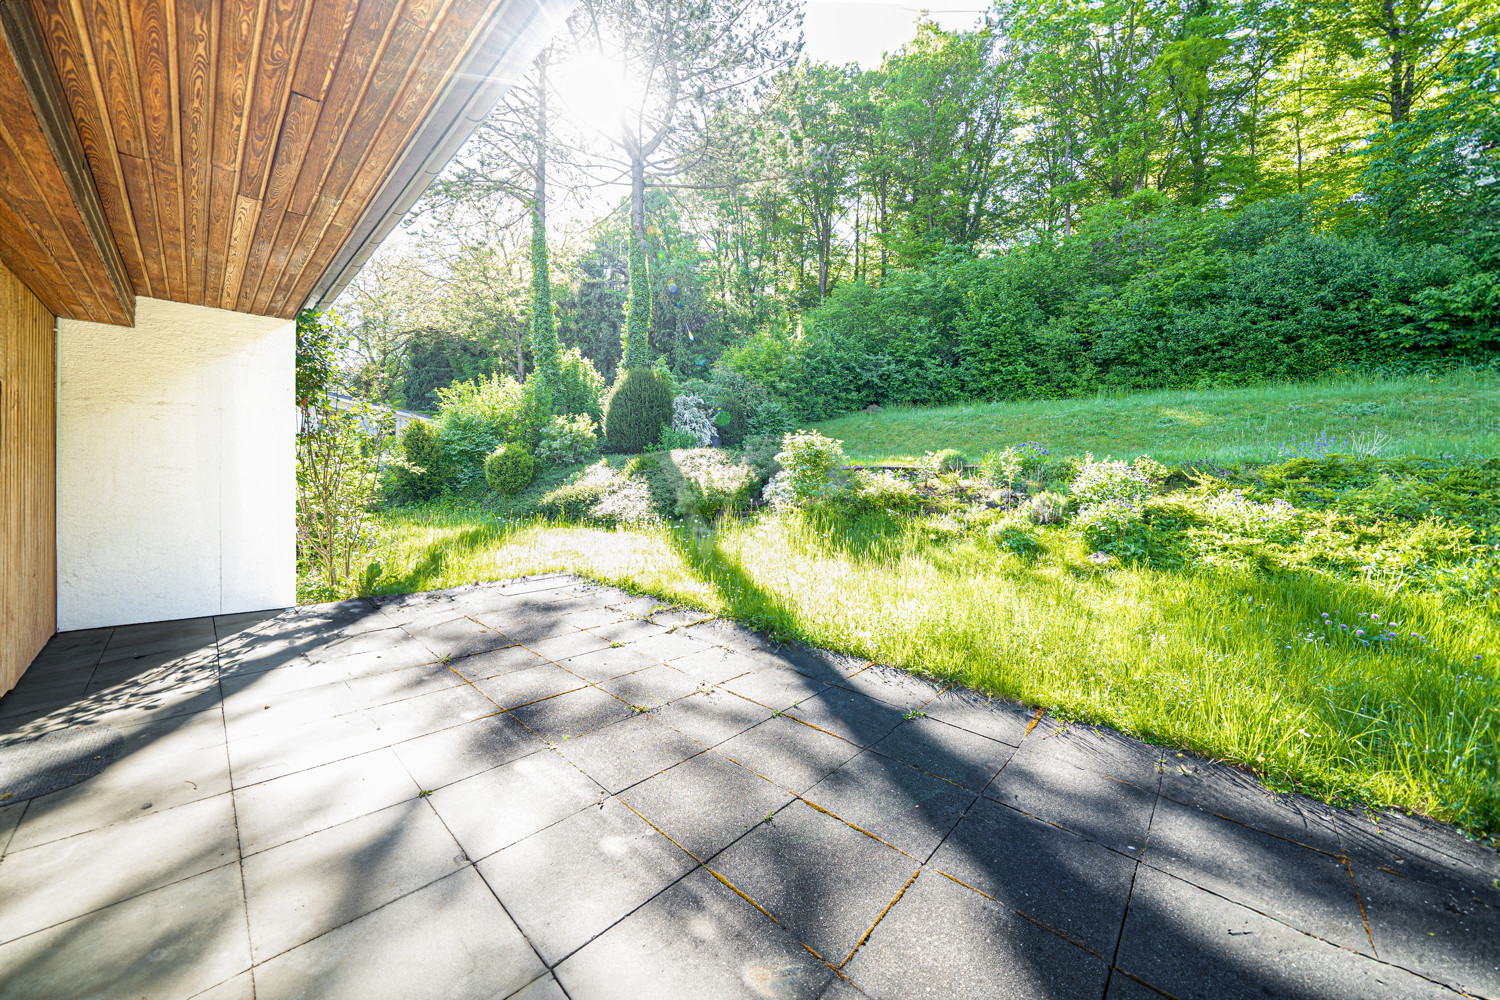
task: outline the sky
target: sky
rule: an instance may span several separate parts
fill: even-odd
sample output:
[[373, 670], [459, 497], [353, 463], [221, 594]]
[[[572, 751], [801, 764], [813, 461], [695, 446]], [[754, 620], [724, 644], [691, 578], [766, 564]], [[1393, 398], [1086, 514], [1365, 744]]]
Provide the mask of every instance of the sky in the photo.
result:
[[898, 48], [913, 36], [916, 21], [924, 10], [942, 27], [948, 29], [971, 28], [981, 16], [986, 6], [973, 0], [941, 0], [929, 7], [903, 0], [808, 0], [804, 23], [805, 44], [804, 55], [815, 60], [839, 64], [854, 61], [867, 70], [877, 68], [884, 53]]

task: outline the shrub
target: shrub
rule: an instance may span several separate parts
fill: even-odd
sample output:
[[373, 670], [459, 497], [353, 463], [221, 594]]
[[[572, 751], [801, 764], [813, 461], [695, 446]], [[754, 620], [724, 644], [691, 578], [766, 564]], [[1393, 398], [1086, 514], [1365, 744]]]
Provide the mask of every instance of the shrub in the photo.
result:
[[915, 514], [923, 508], [922, 499], [911, 482], [890, 472], [871, 473], [860, 470], [853, 475], [852, 488], [835, 498], [834, 505], [840, 511], [850, 515], [872, 514], [895, 516]]
[[585, 413], [574, 416], [555, 416], [544, 426], [534, 457], [540, 462], [555, 465], [571, 465], [586, 461], [598, 455], [598, 440], [593, 419]]
[[741, 448], [741, 458], [754, 472], [758, 483], [765, 483], [774, 475], [782, 470], [775, 457], [780, 450], [781, 437], [755, 435], [746, 438]]
[[978, 463], [980, 477], [992, 486], [1006, 486], [1012, 488], [1016, 479], [1022, 471], [1023, 465], [1020, 454], [1013, 448], [1007, 448], [1001, 451], [990, 450], [983, 455]]
[[618, 453], [639, 453], [658, 441], [663, 428], [670, 425], [673, 414], [673, 395], [667, 379], [654, 368], [640, 366], [626, 369], [618, 378], [606, 401], [604, 430], [609, 449]]
[[402, 460], [391, 465], [390, 482], [392, 491], [402, 499], [421, 500], [428, 499], [440, 492], [446, 473], [446, 465], [437, 430], [431, 422], [415, 419], [405, 427], [398, 438]]
[[657, 441], [647, 448], [649, 452], [657, 452], [700, 448], [700, 443], [698, 437], [690, 431], [680, 429], [672, 427], [663, 427]]
[[459, 491], [469, 491], [482, 485], [483, 468], [488, 456], [502, 443], [517, 442], [529, 451], [537, 446], [542, 428], [549, 419], [549, 400], [538, 379], [521, 384], [509, 375], [497, 375], [456, 383], [435, 391], [439, 399], [438, 432], [444, 463], [444, 482]]
[[1013, 520], [1006, 520], [994, 525], [989, 529], [988, 536], [997, 547], [1010, 552], [1027, 561], [1033, 560], [1044, 550], [1031, 527]]
[[1026, 514], [1036, 524], [1047, 525], [1060, 523], [1066, 514], [1068, 502], [1067, 497], [1054, 492], [1042, 492], [1030, 498], [1026, 505]]
[[935, 453], [931, 452], [927, 453], [924, 465], [928, 472], [932, 474], [960, 471], [967, 465], [967, 457], [957, 449], [950, 448], [941, 450]]
[[1070, 494], [1082, 510], [1105, 504], [1128, 508], [1138, 512], [1154, 492], [1150, 478], [1136, 466], [1120, 461], [1094, 461], [1090, 454], [1070, 487]]
[[535, 462], [530, 453], [517, 442], [510, 442], [495, 451], [484, 463], [485, 476], [491, 488], [504, 495], [514, 495], [530, 484], [535, 474]]
[[678, 486], [675, 510], [680, 516], [691, 517], [696, 516], [712, 520], [725, 513], [743, 509], [747, 503], [756, 480], [754, 471], [747, 465], [734, 461], [715, 448], [673, 452], [671, 458], [682, 479]]
[[747, 437], [750, 412], [744, 401], [736, 397], [731, 397], [723, 400], [713, 418], [713, 423], [719, 434], [721, 442], [725, 447], [739, 447]]
[[715, 433], [714, 424], [707, 412], [708, 408], [702, 399], [694, 395], [684, 394], [676, 397], [673, 402], [672, 430], [691, 436], [693, 443], [687, 447], [705, 447], [711, 444]]
[[605, 461], [600, 460], [570, 478], [568, 482], [545, 495], [537, 504], [537, 511], [545, 516], [571, 522], [580, 522], [589, 518], [595, 507], [604, 496], [615, 477], [615, 472]]
[[603, 399], [606, 386], [604, 379], [589, 359], [585, 358], [576, 347], [560, 353], [557, 385], [552, 387], [552, 403], [554, 412], [560, 415], [586, 415], [592, 418], [595, 425], [603, 425]]
[[800, 431], [783, 436], [782, 451], [776, 455], [776, 461], [783, 467], [786, 487], [790, 492], [792, 505], [816, 504], [835, 497], [848, 488], [847, 479], [840, 476], [840, 471], [846, 460], [840, 441], [830, 439], [815, 431]]

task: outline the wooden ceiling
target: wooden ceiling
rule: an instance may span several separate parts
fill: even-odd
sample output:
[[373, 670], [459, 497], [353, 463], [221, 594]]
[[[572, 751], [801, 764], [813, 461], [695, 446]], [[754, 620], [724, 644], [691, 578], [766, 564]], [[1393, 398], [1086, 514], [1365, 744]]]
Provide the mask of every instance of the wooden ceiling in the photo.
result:
[[[477, 86], [463, 78], [466, 57], [497, 31], [517, 35], [517, 19], [507, 0], [30, 0], [32, 13], [127, 280], [134, 294], [288, 318], [294, 316], [371, 208], [377, 194], [441, 97], [451, 107], [453, 86]], [[0, 135], [9, 147], [11, 163], [0, 162], [0, 251], [46, 277], [50, 296], [40, 296], [60, 315], [129, 323], [129, 305], [108, 294], [106, 246], [91, 254], [79, 220], [41, 207], [57, 202], [65, 181], [41, 164], [26, 178], [5, 175], [37, 160], [41, 130], [25, 128], [27, 97], [5, 73], [16, 67], [0, 65]], [[33, 194], [53, 192], [30, 207], [15, 195], [29, 186]]]

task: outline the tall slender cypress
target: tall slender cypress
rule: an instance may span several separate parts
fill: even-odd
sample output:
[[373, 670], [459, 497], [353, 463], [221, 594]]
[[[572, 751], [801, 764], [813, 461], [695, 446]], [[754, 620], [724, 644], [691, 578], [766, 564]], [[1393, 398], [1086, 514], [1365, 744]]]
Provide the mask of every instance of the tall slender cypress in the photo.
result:
[[559, 350], [552, 310], [548, 251], [546, 238], [547, 50], [537, 56], [536, 148], [535, 153], [535, 189], [532, 210], [531, 268], [532, 272], [532, 327], [531, 336], [534, 365], [534, 377], [540, 380], [545, 391], [554, 391], [559, 384]]

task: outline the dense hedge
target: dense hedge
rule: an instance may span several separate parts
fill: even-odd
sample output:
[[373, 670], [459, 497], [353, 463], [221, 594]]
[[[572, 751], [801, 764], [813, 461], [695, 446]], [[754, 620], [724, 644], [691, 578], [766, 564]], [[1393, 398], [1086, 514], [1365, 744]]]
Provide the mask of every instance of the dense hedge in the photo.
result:
[[1338, 366], [1355, 367], [1420, 356], [1492, 356], [1500, 347], [1500, 292], [1488, 297], [1474, 290], [1496, 287], [1495, 275], [1447, 246], [1403, 243], [1371, 232], [1341, 234], [1314, 225], [1301, 198], [1264, 202], [1238, 213], [1171, 206], [1149, 195], [1098, 208], [1075, 235], [983, 258], [952, 252], [923, 267], [894, 274], [881, 288], [862, 282], [842, 286], [790, 336], [757, 335], [726, 356], [724, 364], [766, 386], [806, 420], [874, 404], [933, 404], [972, 398], [1059, 397], [1097, 390], [1226, 385], [1316, 377]]
[[657, 443], [663, 428], [671, 425], [673, 417], [673, 390], [665, 375], [654, 368], [642, 366], [626, 369], [616, 381], [605, 404], [604, 430], [609, 450], [619, 453], [639, 453]]

